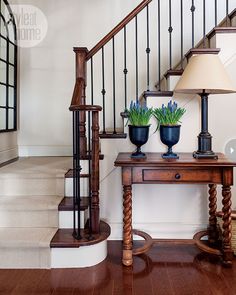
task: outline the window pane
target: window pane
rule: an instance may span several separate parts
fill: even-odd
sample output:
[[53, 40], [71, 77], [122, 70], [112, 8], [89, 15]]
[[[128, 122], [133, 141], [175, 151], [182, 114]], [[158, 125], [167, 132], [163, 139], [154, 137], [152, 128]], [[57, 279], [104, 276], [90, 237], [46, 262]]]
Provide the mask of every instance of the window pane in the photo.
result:
[[14, 107], [14, 88], [10, 87], [9, 86], [9, 90], [7, 91], [9, 91], [8, 102], [8, 106], [10, 107]]
[[5, 63], [1, 61], [0, 62], [0, 82], [6, 83], [6, 63]]
[[6, 86], [2, 85], [0, 85], [0, 106], [6, 106]]
[[8, 25], [9, 39], [11, 41], [14, 43], [15, 43], [14, 34], [14, 27], [11, 21]]
[[14, 127], [14, 110], [10, 109], [8, 111], [8, 129], [13, 129]]
[[15, 46], [10, 43], [9, 44], [9, 63], [10, 61], [13, 65], [15, 61]]
[[1, 17], [1, 35], [4, 35], [2, 36], [7, 37], [7, 33], [5, 25]]
[[0, 109], [0, 130], [2, 130], [6, 129], [6, 109]]
[[2, 37], [0, 40], [0, 55], [1, 59], [6, 60], [6, 55], [7, 57], [6, 50], [7, 52], [6, 45], [7, 44], [6, 39], [5, 41]]
[[14, 66], [13, 68], [10, 64], [9, 66], [9, 84], [14, 86]]

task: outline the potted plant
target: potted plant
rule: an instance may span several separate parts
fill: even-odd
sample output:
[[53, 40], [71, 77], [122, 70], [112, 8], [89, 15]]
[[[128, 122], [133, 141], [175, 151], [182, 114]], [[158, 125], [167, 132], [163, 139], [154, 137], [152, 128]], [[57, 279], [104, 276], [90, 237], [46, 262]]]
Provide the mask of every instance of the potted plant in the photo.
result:
[[180, 129], [181, 125], [178, 123], [181, 123], [180, 120], [186, 111], [184, 108], [178, 107], [177, 103], [171, 100], [166, 107], [163, 103], [162, 108], [157, 108], [153, 110], [153, 114], [157, 121], [158, 125], [157, 129], [160, 129], [160, 136], [162, 143], [163, 143], [168, 146], [168, 152], [163, 154], [161, 158], [172, 159], [177, 159], [179, 158], [177, 154], [173, 153], [172, 148], [174, 145], [178, 143], [180, 136]]
[[141, 150], [141, 146], [145, 144], [148, 141], [150, 124], [149, 123], [152, 116], [152, 112], [153, 112], [152, 108], [149, 108], [144, 105], [142, 105], [137, 101], [138, 102], [131, 101], [130, 108], [125, 110], [125, 112], [127, 115], [128, 119], [129, 134], [130, 141], [137, 147], [136, 152], [132, 153], [131, 158], [145, 158], [146, 156]]

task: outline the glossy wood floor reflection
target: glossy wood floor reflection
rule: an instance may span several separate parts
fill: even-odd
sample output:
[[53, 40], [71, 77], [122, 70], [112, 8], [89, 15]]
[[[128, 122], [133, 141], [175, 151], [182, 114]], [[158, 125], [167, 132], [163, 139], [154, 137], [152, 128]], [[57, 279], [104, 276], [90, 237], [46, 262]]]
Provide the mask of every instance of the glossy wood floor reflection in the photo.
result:
[[188, 295], [192, 294], [197, 295], [236, 295], [236, 259], [234, 261], [232, 270], [221, 267], [218, 258], [210, 257], [203, 254], [193, 245], [169, 244], [157, 244], [149, 251], [148, 255], [134, 258], [134, 265], [131, 269], [121, 266], [121, 242], [115, 241], [110, 241], [108, 246], [109, 250], [109, 255], [107, 259], [97, 266], [84, 269], [65, 269], [43, 270], [0, 270], [0, 294], [7, 295], [27, 295], [31, 294], [35, 295], [39, 294], [46, 295], [50, 294], [55, 295], [140, 295]]

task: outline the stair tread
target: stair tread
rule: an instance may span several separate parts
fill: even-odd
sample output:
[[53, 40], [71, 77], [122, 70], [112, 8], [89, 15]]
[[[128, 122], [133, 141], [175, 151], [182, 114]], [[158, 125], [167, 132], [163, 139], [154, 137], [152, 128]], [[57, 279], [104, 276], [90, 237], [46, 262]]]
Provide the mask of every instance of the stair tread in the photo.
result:
[[170, 70], [167, 70], [165, 74], [164, 75], [166, 79], [170, 76], [180, 76], [182, 75], [184, 70], [182, 69], [174, 69]]
[[[58, 207], [58, 210], [61, 211], [73, 211], [73, 197], [64, 197]], [[88, 209], [89, 203], [89, 198], [87, 197], [83, 197], [81, 198], [80, 207], [81, 211]]]
[[93, 245], [97, 243], [101, 242], [108, 238], [110, 234], [110, 226], [106, 223], [102, 221], [100, 223], [100, 233], [98, 234], [93, 234], [93, 240], [89, 241], [88, 241], [86, 237], [87, 235], [87, 230], [81, 230], [82, 239], [81, 240], [77, 240], [72, 236], [73, 230], [74, 229], [58, 229], [50, 244], [51, 248], [78, 248], [82, 246], [86, 246]]
[[0, 228], [0, 247], [7, 248], [20, 248], [24, 247], [27, 248], [34, 247], [38, 247], [42, 248], [49, 247], [51, 241], [57, 230], [57, 228]]
[[58, 196], [51, 196], [53, 195], [48, 196], [44, 195], [40, 196], [34, 196], [30, 195], [32, 196], [1, 196], [0, 199], [0, 210], [9, 211], [34, 211], [53, 210], [57, 210], [58, 206], [63, 198], [64, 197]]
[[63, 177], [68, 168], [72, 166], [72, 157], [29, 157], [27, 158], [19, 158], [19, 160], [1, 168], [0, 171], [0, 178], [45, 178], [43, 177], [52, 178]]
[[211, 38], [217, 33], [235, 33], [236, 31], [236, 27], [217, 27], [213, 28], [207, 35], [207, 38]]
[[173, 95], [173, 91], [146, 91], [143, 93], [143, 97], [145, 98], [150, 96], [151, 97], [172, 97]]
[[[65, 178], [73, 178], [73, 169], [69, 169], [65, 175]], [[80, 174], [80, 177], [83, 178], [89, 178], [89, 174]]]
[[108, 138], [112, 138], [116, 139], [123, 138], [127, 138], [127, 134], [123, 132], [119, 133], [120, 132], [115, 133], [111, 132], [107, 132], [105, 133], [100, 133], [99, 135], [101, 139]]

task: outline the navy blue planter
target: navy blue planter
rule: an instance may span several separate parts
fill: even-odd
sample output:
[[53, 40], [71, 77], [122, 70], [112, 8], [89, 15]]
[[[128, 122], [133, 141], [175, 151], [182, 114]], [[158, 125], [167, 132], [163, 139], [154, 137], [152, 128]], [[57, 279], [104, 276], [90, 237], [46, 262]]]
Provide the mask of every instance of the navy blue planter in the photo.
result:
[[172, 148], [174, 145], [178, 143], [180, 136], [180, 125], [173, 126], [169, 126], [161, 125], [160, 128], [160, 136], [162, 143], [168, 146], [168, 152], [162, 155], [162, 158], [167, 159], [177, 159], [179, 158], [177, 154], [173, 153]]
[[149, 131], [150, 125], [148, 126], [137, 126], [129, 125], [129, 136], [130, 140], [133, 144], [137, 146], [136, 152], [132, 153], [131, 158], [146, 158], [146, 154], [141, 151], [141, 146], [145, 144], [148, 140], [149, 135]]

